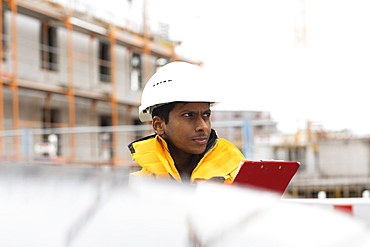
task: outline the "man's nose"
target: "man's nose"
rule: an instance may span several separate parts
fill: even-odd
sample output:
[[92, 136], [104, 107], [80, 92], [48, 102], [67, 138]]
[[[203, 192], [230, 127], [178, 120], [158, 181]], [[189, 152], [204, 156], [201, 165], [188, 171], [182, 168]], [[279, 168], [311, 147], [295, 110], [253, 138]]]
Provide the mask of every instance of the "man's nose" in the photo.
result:
[[204, 131], [204, 132], [208, 131], [210, 127], [208, 123], [209, 123], [209, 121], [202, 118], [203, 117], [198, 117], [198, 118], [196, 122], [196, 131]]

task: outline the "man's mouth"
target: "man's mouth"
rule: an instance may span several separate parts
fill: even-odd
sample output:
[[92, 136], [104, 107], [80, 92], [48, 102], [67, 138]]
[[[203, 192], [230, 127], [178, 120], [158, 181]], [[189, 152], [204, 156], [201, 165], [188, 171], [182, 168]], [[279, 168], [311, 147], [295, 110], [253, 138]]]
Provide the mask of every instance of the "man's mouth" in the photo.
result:
[[199, 137], [193, 138], [193, 142], [194, 141], [199, 144], [206, 144], [208, 140], [208, 137], [206, 136], [201, 136], [203, 137]]

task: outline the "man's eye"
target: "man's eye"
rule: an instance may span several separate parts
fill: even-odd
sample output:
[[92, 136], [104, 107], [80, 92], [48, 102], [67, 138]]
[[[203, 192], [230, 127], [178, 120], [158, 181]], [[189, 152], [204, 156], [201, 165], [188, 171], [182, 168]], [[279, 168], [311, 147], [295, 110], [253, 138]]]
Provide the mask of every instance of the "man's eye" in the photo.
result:
[[187, 117], [191, 117], [193, 115], [190, 113], [184, 113], [183, 116]]
[[210, 117], [211, 115], [211, 113], [206, 113], [202, 116], [206, 117]]

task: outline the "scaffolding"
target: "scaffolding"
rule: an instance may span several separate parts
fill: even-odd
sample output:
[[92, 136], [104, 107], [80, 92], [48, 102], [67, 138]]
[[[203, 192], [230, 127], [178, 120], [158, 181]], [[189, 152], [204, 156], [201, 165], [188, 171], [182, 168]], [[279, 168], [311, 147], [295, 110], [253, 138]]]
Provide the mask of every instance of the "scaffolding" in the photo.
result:
[[[1, 57], [0, 62], [0, 131], [5, 131], [5, 106], [4, 91], [10, 89], [11, 99], [11, 106], [6, 105], [12, 109], [11, 129], [17, 131], [26, 128], [39, 128], [39, 124], [26, 119], [20, 119], [20, 89], [32, 90], [45, 94], [43, 107], [47, 113], [45, 122], [49, 124], [48, 128], [63, 127], [76, 128], [76, 99], [87, 99], [91, 102], [88, 108], [92, 115], [95, 111], [97, 102], [105, 102], [109, 104], [111, 109], [111, 123], [113, 127], [119, 125], [119, 107], [125, 107], [125, 117], [132, 120], [131, 112], [133, 107], [137, 107], [139, 91], [135, 96], [118, 96], [117, 72], [121, 70], [117, 67], [117, 54], [118, 46], [141, 56], [143, 75], [140, 83], [148, 80], [156, 68], [153, 62], [153, 58], [175, 61], [181, 60], [196, 63], [175, 54], [176, 42], [160, 42], [154, 38], [148, 27], [144, 16], [143, 32], [135, 33], [127, 28], [118, 26], [85, 13], [62, 5], [56, 1], [18, 0], [0, 0], [0, 40], [4, 41], [0, 48]], [[64, 47], [55, 47], [53, 41], [43, 35], [41, 43], [26, 39], [19, 35], [19, 15], [37, 20], [44, 24], [42, 33], [57, 31], [52, 28], [63, 28], [66, 34]], [[56, 95], [62, 95], [68, 100], [68, 123], [51, 123], [50, 118], [50, 104]], [[96, 54], [90, 54], [93, 43], [97, 39], [105, 40], [107, 52], [103, 55], [109, 59], [101, 58], [95, 63], [91, 58]], [[104, 85], [102, 90], [94, 89], [92, 68], [96, 68], [98, 65], [102, 71], [103, 81], [109, 82], [109, 86]], [[41, 75], [28, 74], [20, 68], [27, 68], [31, 70], [40, 63], [34, 54], [29, 54], [30, 48], [37, 54], [41, 49], [42, 67], [45, 69]], [[112, 132], [112, 140], [113, 150], [111, 162], [114, 167], [119, 161], [117, 151], [118, 139], [117, 132]], [[74, 40], [77, 34], [83, 34], [91, 37], [86, 47], [75, 48]], [[15, 160], [21, 159], [20, 140], [18, 135], [13, 135], [13, 156]], [[70, 151], [69, 155], [70, 163], [74, 163], [76, 156], [75, 150], [76, 138], [72, 132], [69, 139]], [[10, 14], [10, 28], [8, 34], [4, 33], [5, 11]], [[58, 57], [65, 57], [65, 68], [55, 62]], [[0, 137], [0, 156], [3, 156], [5, 141]], [[87, 49], [89, 53], [78, 52], [80, 48]], [[90, 84], [88, 86], [80, 87], [81, 82]], [[56, 74], [52, 71], [59, 70], [66, 72]], [[57, 83], [50, 83], [52, 77]]]
[[[3, 156], [3, 161], [12, 161], [14, 156], [14, 136], [19, 140], [20, 150], [20, 157], [19, 162], [30, 164], [74, 164], [97, 165], [111, 165], [111, 158], [114, 153], [118, 164], [131, 167], [133, 169], [137, 168], [137, 164], [131, 161], [131, 155], [128, 148], [128, 144], [135, 140], [154, 133], [151, 125], [121, 125], [117, 126], [89, 126], [69, 128], [25, 128], [17, 130], [8, 130], [0, 131], [0, 137], [4, 142], [6, 147], [3, 149], [8, 156]], [[252, 139], [251, 132], [243, 133], [246, 129], [245, 125], [249, 123], [242, 121], [215, 121], [213, 124], [220, 138], [227, 138], [231, 141], [241, 150], [245, 150], [252, 145], [249, 141]], [[114, 134], [116, 137], [116, 143], [108, 137]], [[75, 155], [73, 163], [69, 158], [73, 152]], [[74, 146], [70, 146], [71, 138], [75, 138]], [[235, 136], [231, 139], [230, 131]], [[47, 141], [42, 137], [47, 136]]]

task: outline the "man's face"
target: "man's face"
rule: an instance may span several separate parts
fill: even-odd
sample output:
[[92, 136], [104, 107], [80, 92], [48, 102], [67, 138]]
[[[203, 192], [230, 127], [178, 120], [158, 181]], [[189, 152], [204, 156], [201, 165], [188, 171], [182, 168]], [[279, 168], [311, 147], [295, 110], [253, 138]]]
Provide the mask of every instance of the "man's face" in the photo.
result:
[[178, 154], [202, 154], [205, 150], [209, 137], [211, 129], [211, 123], [210, 119], [211, 111], [209, 108], [209, 103], [198, 102], [200, 103], [178, 103], [169, 114], [169, 122], [163, 125], [163, 133], [161, 136], [165, 139], [169, 146], [172, 153], [176, 152]]

